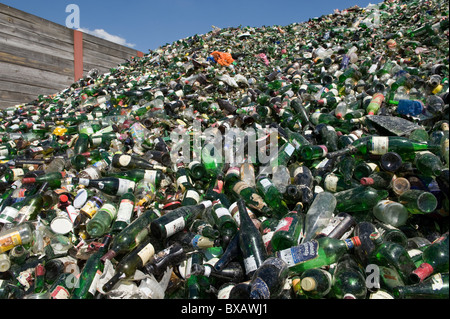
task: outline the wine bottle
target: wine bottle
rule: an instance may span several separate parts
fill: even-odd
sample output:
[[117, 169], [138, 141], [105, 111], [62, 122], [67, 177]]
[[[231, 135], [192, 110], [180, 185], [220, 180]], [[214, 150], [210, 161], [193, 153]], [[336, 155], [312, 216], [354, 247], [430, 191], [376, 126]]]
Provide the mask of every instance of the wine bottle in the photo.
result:
[[24, 199], [24, 203], [20, 209], [17, 216], [14, 221], [15, 223], [19, 224], [26, 221], [31, 220], [35, 220], [42, 209], [44, 204], [44, 200], [43, 195], [45, 191], [48, 186], [48, 182], [44, 182], [35, 194], [28, 196]]
[[371, 209], [381, 200], [387, 198], [389, 194], [387, 190], [377, 190], [369, 186], [361, 186], [354, 188], [335, 193], [334, 194], [336, 201], [336, 210], [340, 212], [356, 212], [363, 211]]
[[121, 232], [114, 236], [114, 237], [108, 251], [101, 257], [102, 262], [107, 259], [111, 259], [120, 254], [126, 253], [132, 250], [136, 247], [149, 235], [150, 231], [150, 223], [160, 216], [154, 211], [150, 209], [145, 211], [138, 217], [121, 231]]
[[322, 229], [327, 226], [332, 216], [336, 206], [336, 200], [334, 195], [328, 192], [322, 192], [317, 194], [314, 200], [306, 214], [305, 218], [304, 235], [302, 242], [307, 242], [314, 238], [315, 236], [319, 234]]
[[398, 286], [393, 288], [393, 294], [394, 298], [399, 299], [449, 299], [449, 276], [448, 272], [446, 273], [438, 273], [428, 278], [421, 282], [415, 284], [403, 286]]
[[152, 170], [154, 169], [154, 165], [153, 165], [143, 158], [132, 155], [124, 154], [115, 154], [112, 159], [111, 163], [112, 167], [129, 170], [135, 169]]
[[332, 287], [333, 279], [332, 275], [327, 271], [323, 269], [317, 268], [306, 269], [301, 275], [300, 278], [300, 283], [301, 289], [306, 297], [312, 299], [319, 299], [327, 296], [330, 291]]
[[97, 290], [97, 284], [99, 279], [102, 274], [104, 266], [103, 262], [101, 261], [101, 257], [105, 254], [112, 239], [111, 235], [107, 234], [104, 237], [101, 245], [96, 252], [89, 257], [84, 266], [81, 272], [75, 285], [75, 288], [72, 293], [71, 299], [92, 299], [95, 297]]
[[422, 257], [422, 262], [420, 266], [411, 273], [410, 278], [413, 283], [417, 283], [421, 282], [428, 277], [434, 274], [439, 273], [448, 273], [449, 269], [449, 241], [448, 232], [446, 234], [428, 246], [423, 250]]
[[277, 218], [281, 218], [289, 212], [289, 210], [285, 202], [284, 202], [282, 194], [278, 190], [270, 179], [266, 176], [261, 175], [256, 181], [256, 188], [259, 193], [263, 199], [266, 204], [272, 209], [273, 216]]
[[135, 204], [135, 197], [131, 188], [129, 191], [121, 196], [119, 206], [117, 211], [117, 215], [111, 228], [111, 234], [118, 234], [126, 227], [130, 224], [133, 215]]
[[260, 233], [254, 224], [247, 212], [246, 206], [244, 200], [239, 200], [238, 204], [240, 219], [239, 246], [244, 263], [246, 274], [250, 278], [257, 269], [258, 269], [267, 257], [267, 253]]
[[412, 214], [427, 214], [433, 212], [436, 208], [438, 204], [437, 199], [433, 194], [427, 191], [416, 189], [411, 189], [401, 194], [398, 198], [399, 203], [405, 206], [408, 211]]
[[152, 221], [150, 227], [152, 235], [160, 239], [165, 239], [182, 230], [186, 227], [190, 227], [193, 221], [212, 205], [212, 201], [204, 201], [197, 205], [183, 206], [168, 212], [160, 217]]
[[374, 217], [383, 222], [392, 226], [397, 227], [405, 224], [409, 216], [408, 210], [404, 207], [401, 203], [390, 200], [380, 200], [373, 208], [373, 213]]
[[135, 186], [135, 182], [128, 180], [119, 178], [109, 177], [97, 179], [95, 180], [91, 179], [75, 178], [72, 179], [73, 184], [78, 184], [97, 189], [106, 194], [114, 196], [121, 196], [127, 192], [130, 188], [134, 190]]
[[277, 225], [270, 242], [271, 242], [272, 251], [277, 251], [286, 249], [299, 244], [303, 240], [304, 234], [305, 218], [305, 214], [296, 211], [292, 211], [282, 218]]
[[220, 270], [216, 270], [213, 266], [207, 263], [201, 264], [203, 265], [197, 264], [193, 264], [191, 270], [191, 274], [198, 275], [202, 275], [225, 281], [230, 282], [238, 283], [243, 281], [245, 276], [243, 268], [239, 262], [230, 262], [227, 266]]
[[140, 182], [141, 180], [145, 180], [159, 188], [162, 180], [164, 180], [166, 176], [161, 170], [157, 169], [130, 169], [130, 170], [115, 172], [110, 172], [105, 175], [108, 177], [114, 177], [123, 179], [127, 179], [135, 182], [136, 183]]
[[375, 246], [368, 259], [369, 263], [372, 263], [380, 266], [391, 267], [397, 271], [401, 278], [403, 282], [407, 284], [410, 283], [409, 277], [412, 271], [416, 268], [407, 251], [406, 248], [401, 245], [400, 244], [388, 241], [384, 241], [379, 232], [373, 232], [370, 237], [373, 242]]
[[357, 263], [350, 254], [346, 254], [338, 259], [333, 275], [333, 294], [335, 298], [342, 299], [365, 299], [367, 294], [366, 281], [365, 275]]
[[354, 247], [362, 244], [357, 236], [344, 240], [333, 239], [333, 238], [323, 237], [306, 242], [294, 247], [276, 252], [276, 256], [287, 263], [291, 273], [301, 273], [307, 269], [316, 268], [323, 266], [330, 265], [337, 262], [338, 258]]
[[89, 235], [93, 238], [98, 237], [102, 237], [109, 229], [113, 220], [117, 217], [117, 208], [116, 204], [106, 202], [102, 206], [94, 216], [93, 218], [86, 223], [86, 230]]
[[104, 284], [102, 288], [104, 292], [110, 291], [117, 283], [122, 278], [129, 278], [133, 276], [137, 269], [142, 267], [154, 256], [155, 252], [155, 248], [152, 242], [153, 238], [148, 237], [144, 241], [139, 244], [136, 248], [126, 254], [119, 262], [114, 268], [115, 272], [113, 276]]
[[212, 202], [212, 208], [210, 211], [210, 215], [214, 224], [219, 231], [222, 237], [222, 241], [224, 248], [235, 234], [236, 234], [238, 226], [236, 222], [231, 215], [230, 211], [222, 204], [220, 200], [216, 200]]

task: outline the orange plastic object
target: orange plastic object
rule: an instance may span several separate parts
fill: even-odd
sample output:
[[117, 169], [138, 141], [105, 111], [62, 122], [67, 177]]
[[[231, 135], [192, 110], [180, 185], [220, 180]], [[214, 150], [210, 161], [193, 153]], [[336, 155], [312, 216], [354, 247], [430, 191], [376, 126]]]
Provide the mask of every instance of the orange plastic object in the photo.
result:
[[211, 54], [216, 62], [223, 66], [229, 66], [232, 62], [233, 64], [234, 60], [231, 55], [230, 53], [224, 52], [215, 51], [211, 53]]

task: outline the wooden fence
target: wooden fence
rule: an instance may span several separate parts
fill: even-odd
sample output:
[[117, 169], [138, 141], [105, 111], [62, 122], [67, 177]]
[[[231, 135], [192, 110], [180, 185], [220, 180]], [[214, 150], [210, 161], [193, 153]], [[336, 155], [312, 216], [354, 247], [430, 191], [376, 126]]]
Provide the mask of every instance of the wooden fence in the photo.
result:
[[0, 3], [0, 108], [26, 103], [37, 98], [41, 94], [53, 94], [69, 86], [95, 67], [102, 73], [107, 72], [111, 68], [119, 65], [132, 56], [143, 56], [142, 52], [78, 31], [74, 30]]

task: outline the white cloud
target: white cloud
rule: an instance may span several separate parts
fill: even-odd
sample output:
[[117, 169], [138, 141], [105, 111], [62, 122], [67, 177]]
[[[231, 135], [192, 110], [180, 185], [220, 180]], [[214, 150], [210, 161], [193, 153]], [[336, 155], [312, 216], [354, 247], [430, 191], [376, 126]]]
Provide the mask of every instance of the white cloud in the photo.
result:
[[103, 29], [97, 29], [93, 30], [93, 31], [86, 28], [80, 28], [77, 30], [106, 40], [121, 45], [133, 48], [137, 45], [136, 44], [128, 43], [127, 43], [126, 39], [119, 36], [114, 35], [110, 34], [106, 31]]

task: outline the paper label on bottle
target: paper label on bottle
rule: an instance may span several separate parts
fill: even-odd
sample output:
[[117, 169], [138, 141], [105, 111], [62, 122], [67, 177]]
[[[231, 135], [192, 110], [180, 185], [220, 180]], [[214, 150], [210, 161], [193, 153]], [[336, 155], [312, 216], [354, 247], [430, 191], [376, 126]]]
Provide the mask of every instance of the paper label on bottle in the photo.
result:
[[119, 183], [118, 190], [116, 195], [119, 196], [123, 195], [123, 194], [127, 193], [128, 189], [130, 189], [130, 188], [134, 190], [135, 186], [135, 182], [133, 181], [128, 180], [124, 179], [119, 179]]
[[258, 267], [255, 257], [252, 255], [244, 259], [244, 264], [246, 272], [246, 274], [248, 274], [253, 271], [254, 271], [259, 268]]
[[2, 253], [9, 250], [18, 245], [21, 245], [22, 243], [21, 237], [19, 231], [15, 231], [6, 236], [4, 236], [0, 235], [0, 253]]
[[218, 218], [221, 218], [223, 216], [231, 216], [231, 214], [227, 208], [223, 207], [220, 207], [214, 210], [216, 215], [217, 215]]
[[307, 242], [300, 245], [277, 252], [278, 258], [282, 259], [289, 267], [294, 267], [294, 266], [308, 261], [314, 259], [318, 257], [318, 252], [319, 244], [315, 239], [311, 241]]
[[240, 181], [238, 182], [234, 185], [233, 190], [235, 193], [240, 194], [241, 191], [251, 186], [248, 185], [248, 184], [243, 181]]
[[191, 198], [193, 199], [198, 203], [200, 199], [200, 197], [197, 191], [193, 190], [190, 190], [186, 191], [184, 198]]
[[1, 148], [0, 149], [0, 156], [8, 156], [9, 154], [8, 149], [3, 147]]
[[324, 183], [325, 189], [331, 192], [336, 192], [337, 186], [338, 180], [339, 182], [339, 178], [337, 175], [333, 174], [330, 174], [325, 178]]
[[145, 170], [144, 178], [143, 179], [154, 185], [156, 185], [156, 179], [157, 171], [153, 170]]
[[269, 179], [265, 178], [260, 180], [260, 184], [265, 188], [267, 188], [271, 186], [272, 184], [272, 183]]
[[288, 156], [291, 156], [295, 149], [295, 148], [292, 144], [288, 143], [287, 144], [287, 145], [284, 151], [285, 151], [286, 154], [288, 154]]
[[274, 234], [274, 231], [270, 231], [266, 233], [261, 236], [265, 247], [267, 248], [265, 249], [269, 249], [269, 245]]
[[409, 256], [412, 258], [418, 256], [420, 256], [423, 252], [421, 250], [417, 249], [411, 249], [407, 251]]
[[178, 232], [183, 229], [184, 229], [185, 225], [185, 221], [183, 217], [180, 217], [172, 221], [165, 225], [165, 229], [166, 231], [167, 237], [169, 237], [174, 234]]
[[180, 176], [177, 180], [177, 187], [180, 187], [184, 192], [184, 184], [189, 182], [188, 179], [189, 178], [185, 175]]
[[50, 296], [52, 300], [53, 299], [69, 299], [70, 294], [68, 290], [65, 287], [61, 286], [58, 285], [52, 292]]
[[388, 152], [389, 142], [389, 138], [387, 137], [379, 136], [375, 136], [373, 137], [372, 138], [372, 151], [371, 153], [375, 155], [383, 155]]
[[218, 299], [229, 299], [230, 294], [232, 289], [233, 289], [235, 285], [233, 284], [229, 284], [231, 285], [226, 286], [218, 291], [217, 298]]
[[97, 170], [93, 167], [88, 167], [83, 171], [92, 179], [100, 179], [101, 177], [101, 176]]
[[397, 203], [391, 200], [382, 200], [375, 206], [378, 206], [381, 210], [385, 210], [387, 206], [393, 203]]
[[13, 180], [15, 181], [17, 180], [25, 174], [23, 169], [19, 168], [15, 168], [17, 169], [11, 169], [11, 170], [13, 173]]
[[4, 224], [8, 223], [12, 223], [19, 213], [19, 210], [11, 206], [7, 206], [2, 212], [0, 215], [0, 223], [4, 223]]
[[274, 232], [281, 231], [288, 231], [293, 221], [293, 217], [286, 217], [282, 219], [281, 219], [276, 228], [274, 231]]
[[78, 182], [80, 185], [89, 186], [90, 180], [85, 178], [79, 178], [79, 181]]
[[155, 252], [154, 246], [150, 243], [140, 250], [137, 254], [140, 258], [142, 260], [142, 264], [144, 265], [154, 256]]
[[393, 288], [397, 286], [403, 286], [404, 284], [400, 277], [398, 273], [394, 268], [390, 268], [382, 266], [379, 266], [380, 274], [381, 277], [386, 286], [392, 289]]
[[121, 155], [119, 158], [119, 164], [124, 167], [125, 167], [129, 164], [131, 160], [131, 156], [129, 155]]
[[100, 210], [100, 211], [104, 211], [108, 213], [112, 221], [116, 216], [117, 214], [117, 211], [115, 207], [111, 204], [107, 204], [109, 203], [105, 204], [104, 204]]
[[116, 221], [122, 221], [128, 223], [130, 222], [133, 211], [134, 206], [134, 202], [128, 199], [122, 199], [119, 206]]
[[442, 278], [441, 273], [440, 273], [433, 275], [431, 280], [432, 284], [432, 290], [441, 290], [444, 286], [444, 282]]
[[88, 290], [92, 295], [96, 295], [95, 294], [97, 290], [97, 286], [100, 278], [102, 274], [103, 273], [99, 270], [97, 270], [94, 277], [92, 282]]

